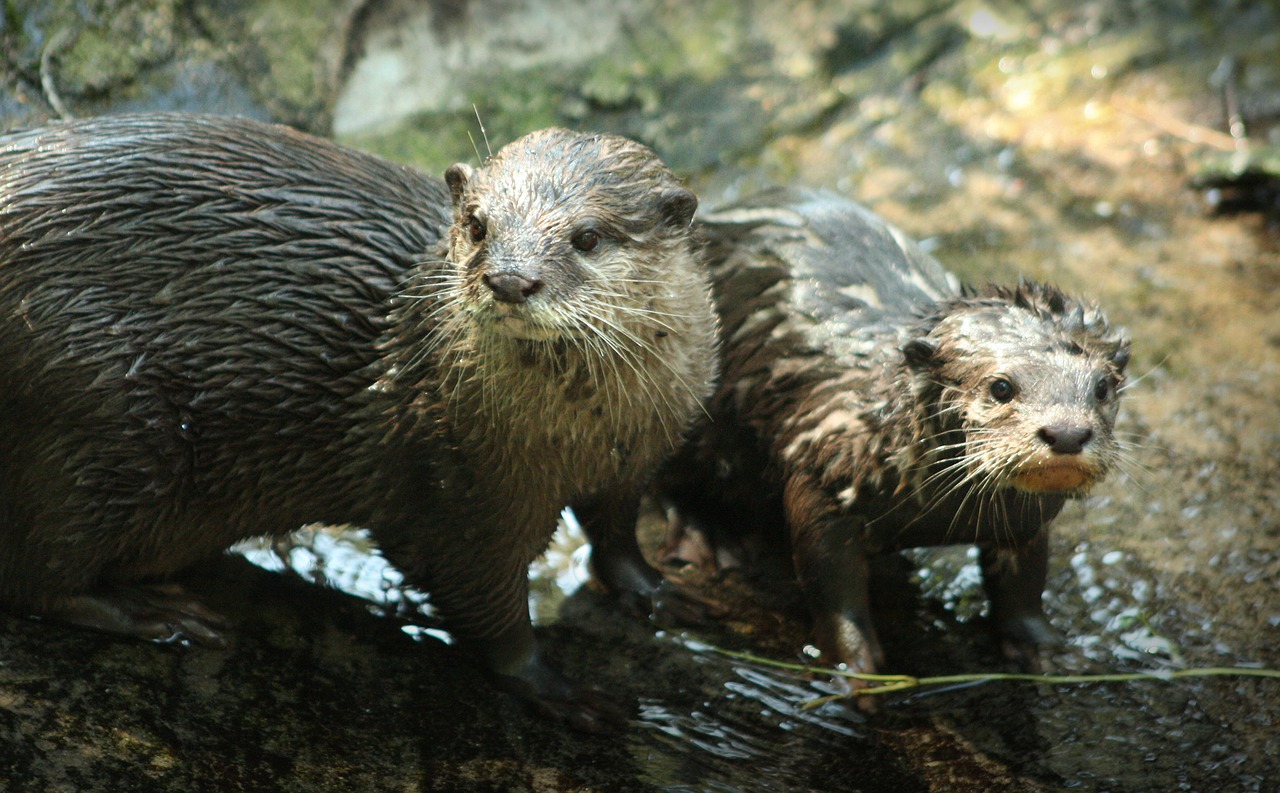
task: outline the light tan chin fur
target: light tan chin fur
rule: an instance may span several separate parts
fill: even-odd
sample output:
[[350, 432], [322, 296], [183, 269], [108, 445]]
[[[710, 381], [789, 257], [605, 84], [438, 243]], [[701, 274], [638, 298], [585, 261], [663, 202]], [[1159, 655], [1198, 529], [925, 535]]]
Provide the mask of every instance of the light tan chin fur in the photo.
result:
[[472, 305], [468, 311], [481, 333], [513, 339], [529, 341], [550, 341], [570, 337], [574, 335], [554, 322], [547, 322], [546, 319], [554, 319], [554, 315], [548, 317], [546, 312], [536, 312], [528, 306], [510, 306], [495, 302], [487, 304]]
[[1098, 479], [1098, 473], [1094, 468], [1078, 461], [1056, 460], [1025, 467], [1013, 477], [1013, 485], [1018, 490], [1031, 493], [1050, 493], [1077, 492], [1088, 488]]
[[534, 341], [549, 341], [559, 339], [567, 335], [559, 329], [531, 323], [521, 318], [511, 317], [505, 317], [492, 322], [486, 323], [486, 330], [494, 334], [516, 339]]

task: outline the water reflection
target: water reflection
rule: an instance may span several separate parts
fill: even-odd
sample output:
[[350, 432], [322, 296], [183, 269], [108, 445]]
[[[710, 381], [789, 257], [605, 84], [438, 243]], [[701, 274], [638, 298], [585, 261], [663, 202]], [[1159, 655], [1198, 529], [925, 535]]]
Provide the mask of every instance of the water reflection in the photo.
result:
[[375, 543], [367, 530], [361, 529], [308, 526], [289, 536], [275, 540], [259, 539], [242, 542], [231, 549], [266, 570], [294, 574], [312, 583], [329, 586], [368, 601], [376, 607], [375, 611], [404, 618], [431, 618], [424, 594], [406, 585], [403, 576], [379, 554]]
[[[433, 635], [443, 636], [435, 627], [439, 621], [430, 606], [428, 594], [408, 585], [401, 574], [379, 553], [376, 543], [366, 528], [307, 526], [287, 537], [275, 539], [255, 539], [242, 542], [230, 550], [269, 571], [296, 575], [311, 583], [329, 586], [369, 602], [374, 613], [398, 618], [412, 624], [405, 629], [414, 636], [423, 628]], [[556, 619], [565, 600], [588, 580], [590, 548], [572, 511], [567, 508], [547, 551], [531, 564], [529, 575], [529, 607], [534, 624], [546, 624]]]
[[[1181, 680], [1137, 685], [1078, 685], [1047, 687], [988, 681], [911, 691], [879, 698], [880, 713], [869, 717], [839, 701], [808, 709], [814, 699], [845, 692], [842, 681], [820, 673], [808, 677], [724, 656], [706, 641], [729, 638], [725, 628], [679, 634], [636, 627], [640, 639], [682, 669], [673, 680], [637, 666], [629, 673], [646, 679], [627, 741], [644, 781], [666, 791], [739, 791], [836, 790], [843, 782], [824, 769], [837, 757], [842, 768], [865, 767], [871, 776], [858, 789], [925, 790], [915, 769], [904, 772], [899, 753], [914, 755], [909, 768], [948, 767], [977, 746], [987, 759], [962, 773], [966, 783], [934, 789], [979, 790], [1004, 774], [1054, 781], [1060, 789], [1101, 790], [1125, 780], [1160, 779], [1173, 785], [1231, 781], [1241, 790], [1262, 789], [1248, 771], [1249, 753], [1238, 734], [1224, 733], [1213, 686], [1233, 686], [1246, 691], [1265, 682]], [[1187, 626], [1174, 633], [1181, 641], [1210, 646], [1234, 664], [1236, 655], [1216, 636], [1211, 618], [1185, 602], [1175, 614], [1159, 608], [1170, 599], [1157, 575], [1138, 556], [1108, 543], [1108, 528], [1125, 524], [1124, 505], [1101, 498], [1087, 503], [1090, 538], [1056, 549], [1045, 599], [1047, 614], [1068, 635], [1065, 646], [1052, 654], [1051, 671], [1066, 673], [1173, 670], [1187, 665], [1165, 625]], [[893, 664], [914, 668], [919, 675], [1002, 670], [978, 626], [987, 607], [975, 550], [961, 546], [910, 551], [906, 614], [913, 614], [922, 635], [899, 647]], [[236, 549], [259, 566], [329, 585], [367, 601], [372, 612], [402, 620], [408, 634], [441, 636], [425, 595], [412, 588], [379, 554], [366, 531], [310, 527], [283, 541], [245, 543]], [[572, 514], [568, 512], [547, 553], [530, 567], [530, 610], [536, 622], [552, 623], [588, 577], [589, 548]], [[1244, 575], [1256, 573], [1255, 553], [1231, 551], [1213, 558], [1215, 567]], [[582, 624], [580, 613], [565, 618]], [[1269, 717], [1258, 713], [1261, 730]]]
[[773, 669], [731, 659], [713, 652], [710, 646], [686, 636], [659, 632], [655, 640], [692, 654], [717, 683], [698, 700], [687, 703], [659, 697], [641, 698], [637, 723], [643, 729], [633, 737], [633, 753], [645, 758], [646, 779], [666, 791], [790, 791], [826, 757], [875, 752], [864, 716], [842, 705], [829, 703], [809, 710], [804, 705], [814, 699], [838, 691], [827, 677], [807, 681]]

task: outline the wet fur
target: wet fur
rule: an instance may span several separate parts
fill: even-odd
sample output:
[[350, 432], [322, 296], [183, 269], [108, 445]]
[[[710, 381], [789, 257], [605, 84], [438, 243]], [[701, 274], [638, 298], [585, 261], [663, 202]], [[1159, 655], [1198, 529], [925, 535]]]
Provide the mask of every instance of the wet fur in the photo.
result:
[[[786, 522], [798, 577], [809, 601], [823, 657], [871, 672], [883, 660], [866, 603], [867, 558], [883, 551], [923, 545], [978, 543], [996, 625], [1015, 643], [1035, 646], [1051, 637], [1040, 606], [1047, 550], [1047, 526], [1068, 498], [1084, 492], [1125, 459], [1113, 430], [1130, 342], [1110, 327], [1100, 311], [1041, 283], [968, 291], [902, 234], [854, 203], [821, 191], [778, 191], [708, 216], [707, 231], [713, 243], [713, 288], [722, 318], [725, 375], [709, 407], [713, 418], [670, 469], [682, 475], [666, 477], [668, 493], [692, 521], [724, 535], [740, 535], [772, 520]], [[1043, 429], [1067, 428], [1090, 435], [1077, 454], [1058, 454], [1041, 435]], [[1011, 379], [1018, 394], [1005, 404], [992, 398], [992, 382]]]
[[[0, 141], [0, 449], [0, 603], [26, 613], [53, 613], [77, 596], [172, 573], [249, 535], [287, 533], [309, 522], [368, 525], [391, 561], [431, 594], [454, 634], [500, 673], [521, 677], [542, 696], [570, 698], [574, 693], [538, 663], [527, 618], [527, 564], [545, 547], [563, 505], [578, 506], [613, 585], [653, 586], [658, 578], [634, 550], [635, 502], [655, 466], [671, 452], [709, 387], [715, 360], [715, 326], [689, 223], [696, 202], [649, 150], [625, 139], [549, 130], [513, 142], [479, 169], [456, 165], [446, 183], [301, 133], [250, 121], [160, 114], [81, 121], [9, 136]], [[538, 267], [546, 288], [520, 312], [542, 337], [533, 341], [503, 332], [482, 279], [501, 249], [503, 267]], [[583, 223], [599, 223], [601, 243], [594, 257], [566, 248], [563, 232]], [[489, 245], [471, 250], [458, 229], [481, 208], [492, 221]]]

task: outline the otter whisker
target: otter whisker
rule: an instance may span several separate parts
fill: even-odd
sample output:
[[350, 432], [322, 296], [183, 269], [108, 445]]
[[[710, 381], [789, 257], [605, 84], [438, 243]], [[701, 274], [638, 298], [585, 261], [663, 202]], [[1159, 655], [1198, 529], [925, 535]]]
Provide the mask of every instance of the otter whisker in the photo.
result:
[[1126, 381], [1117, 388], [1117, 393], [1127, 393], [1136, 386], [1141, 383], [1157, 371], [1161, 369], [1171, 356], [1171, 354], [1167, 353], [1144, 372], [1137, 375], [1130, 375], [1126, 377]]
[[[639, 338], [628, 328], [612, 318], [605, 316], [598, 310], [588, 315], [632, 344], [634, 350], [649, 350], [648, 345]], [[668, 360], [661, 356], [651, 356], [653, 362], [665, 369], [673, 378], [676, 383], [700, 406], [701, 398], [688, 381], [687, 377]], [[643, 379], [653, 378], [653, 374], [638, 375]], [[664, 389], [651, 389], [660, 393], [665, 393]], [[663, 398], [669, 400], [673, 397], [667, 396]], [[672, 405], [667, 404], [669, 410]]]
[[629, 295], [624, 292], [611, 291], [597, 285], [594, 290], [595, 296], [609, 303], [621, 314], [632, 316], [649, 317], [665, 317], [689, 321], [695, 319], [696, 315], [691, 311], [680, 312], [659, 310], [651, 306], [635, 305], [635, 295]]
[[[613, 322], [601, 310], [583, 305], [575, 313], [575, 324], [580, 330], [574, 334], [575, 340], [589, 350], [588, 355], [613, 371], [613, 380], [620, 383], [626, 382], [621, 375], [622, 367], [629, 371], [639, 387], [635, 389], [625, 387], [610, 390], [610, 395], [619, 390], [622, 401], [616, 402], [611, 399], [609, 403], [612, 422], [616, 424], [619, 416], [626, 411], [635, 392], [645, 394], [653, 401], [660, 390], [653, 387], [652, 374], [648, 372], [640, 359], [644, 348], [627, 329]], [[658, 410], [657, 402], [651, 402], [654, 412]], [[602, 333], [596, 325], [603, 326], [606, 330]]]

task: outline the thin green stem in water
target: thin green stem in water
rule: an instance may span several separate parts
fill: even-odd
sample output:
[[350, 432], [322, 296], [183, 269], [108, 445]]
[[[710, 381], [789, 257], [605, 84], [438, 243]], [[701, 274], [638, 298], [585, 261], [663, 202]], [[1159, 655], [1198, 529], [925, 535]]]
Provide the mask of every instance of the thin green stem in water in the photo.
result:
[[879, 695], [933, 686], [978, 683], [990, 681], [1014, 681], [1053, 685], [1107, 683], [1138, 681], [1166, 681], [1182, 678], [1222, 676], [1255, 677], [1280, 679], [1280, 670], [1250, 667], [1206, 667], [1164, 671], [1080, 675], [1054, 675], [1027, 673], [978, 673], [923, 677], [858, 673], [827, 667], [820, 667], [765, 658], [746, 653], [711, 647], [714, 652], [735, 659], [804, 674], [821, 673], [830, 674], [871, 684], [839, 694], [816, 698], [805, 703], [805, 708], [813, 708], [829, 702], [854, 697]]

